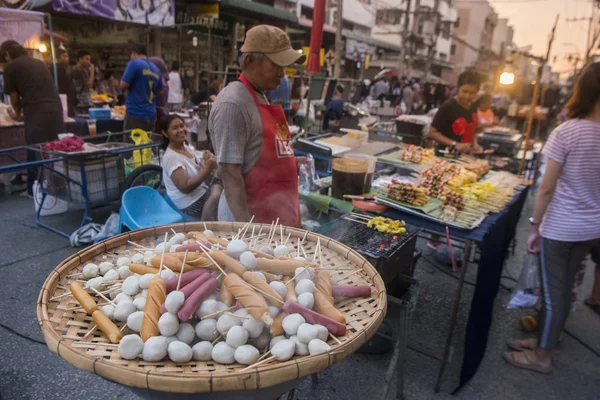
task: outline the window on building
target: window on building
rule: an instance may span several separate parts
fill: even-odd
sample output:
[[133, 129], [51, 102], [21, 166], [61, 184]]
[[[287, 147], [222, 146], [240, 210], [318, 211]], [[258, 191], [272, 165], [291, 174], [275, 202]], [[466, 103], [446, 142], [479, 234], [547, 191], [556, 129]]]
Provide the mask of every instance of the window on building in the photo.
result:
[[447, 40], [450, 39], [451, 25], [451, 23], [449, 22], [443, 22], [441, 26], [441, 32], [440, 32], [443, 38]]
[[439, 53], [439, 59], [445, 61], [447, 61], [448, 55], [445, 53]]
[[376, 24], [381, 25], [389, 24], [396, 25], [401, 23], [402, 14], [402, 10], [394, 9], [381, 9], [377, 10], [376, 17]]
[[460, 26], [460, 17], [457, 17], [456, 21], [454, 23], [454, 27], [457, 28]]
[[418, 34], [421, 35], [423, 34], [423, 24], [420, 24], [418, 28]]
[[456, 45], [454, 44], [451, 45], [450, 53], [451, 55], [455, 55], [456, 51]]

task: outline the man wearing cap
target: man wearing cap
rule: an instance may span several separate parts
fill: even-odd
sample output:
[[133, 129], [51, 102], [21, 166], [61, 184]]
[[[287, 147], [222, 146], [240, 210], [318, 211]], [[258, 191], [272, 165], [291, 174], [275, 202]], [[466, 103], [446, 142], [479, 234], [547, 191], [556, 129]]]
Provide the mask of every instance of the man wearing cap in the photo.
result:
[[224, 188], [219, 204], [218, 219], [222, 221], [248, 221], [254, 216], [254, 222], [269, 223], [278, 218], [283, 225], [300, 227], [297, 168], [286, 118], [281, 105], [271, 105], [264, 92], [277, 89], [284, 75], [284, 67], [305, 61], [305, 56], [292, 48], [289, 38], [281, 29], [267, 25], [260, 25], [248, 30], [239, 61], [242, 71], [239, 80], [231, 83], [220, 92], [215, 101], [209, 119], [209, 130], [214, 147]]

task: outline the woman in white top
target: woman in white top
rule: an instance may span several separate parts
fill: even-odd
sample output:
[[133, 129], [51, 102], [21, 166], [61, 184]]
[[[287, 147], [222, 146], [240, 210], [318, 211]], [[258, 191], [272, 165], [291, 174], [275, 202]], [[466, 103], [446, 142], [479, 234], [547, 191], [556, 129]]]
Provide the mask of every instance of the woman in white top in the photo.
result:
[[171, 114], [164, 117], [160, 122], [160, 127], [164, 140], [163, 146], [165, 150], [162, 160], [163, 178], [168, 195], [177, 208], [184, 213], [198, 219], [205, 220], [212, 220], [216, 219], [218, 201], [223, 187], [213, 174], [217, 168], [217, 163], [214, 155], [208, 151], [201, 153], [196, 151], [186, 144], [188, 131], [183, 119], [176, 115]]

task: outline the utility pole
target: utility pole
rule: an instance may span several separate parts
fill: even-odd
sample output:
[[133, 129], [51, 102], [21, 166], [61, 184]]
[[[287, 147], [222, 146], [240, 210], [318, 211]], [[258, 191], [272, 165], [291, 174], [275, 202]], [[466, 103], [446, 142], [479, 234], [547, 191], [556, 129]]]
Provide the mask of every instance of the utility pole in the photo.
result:
[[437, 41], [441, 27], [441, 17], [439, 13], [440, 0], [435, 0], [433, 12], [433, 18], [435, 22], [434, 34], [428, 48], [427, 56], [424, 73], [424, 78], [427, 83], [432, 65], [434, 53], [436, 47]]
[[341, 70], [341, 61], [343, 53], [343, 39], [342, 35], [343, 23], [343, 0], [337, 0], [337, 13], [336, 23], [335, 46], [335, 51], [334, 70], [333, 75], [334, 79], [339, 79]]
[[398, 70], [400, 75], [406, 75], [406, 59], [408, 51], [409, 25], [410, 21], [411, 7], [411, 0], [407, 0], [407, 5], [404, 16], [404, 28], [401, 35], [402, 39], [400, 57], [398, 66]]
[[418, 29], [421, 23], [420, 4], [420, 0], [416, 0], [415, 5], [413, 16], [413, 21], [411, 37], [409, 53], [408, 54], [408, 63], [407, 61], [408, 66], [406, 75], [409, 77], [411, 76], [412, 72], [413, 61], [416, 50], [415, 46], [416, 46], [414, 39], [418, 33]]

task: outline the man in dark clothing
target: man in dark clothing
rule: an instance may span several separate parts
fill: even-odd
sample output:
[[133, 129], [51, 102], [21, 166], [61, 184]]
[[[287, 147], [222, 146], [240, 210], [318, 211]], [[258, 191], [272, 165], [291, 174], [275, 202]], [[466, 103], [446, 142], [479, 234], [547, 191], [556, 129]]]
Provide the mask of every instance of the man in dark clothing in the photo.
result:
[[344, 102], [343, 97], [344, 89], [342, 85], [338, 85], [335, 91], [332, 99], [327, 106], [327, 107], [323, 121], [323, 129], [325, 130], [329, 129], [329, 126], [332, 121], [335, 121], [334, 125], [339, 126], [339, 120], [342, 118], [344, 110]]
[[72, 74], [72, 78], [75, 89], [77, 99], [76, 104], [77, 113], [82, 114], [88, 114], [89, 110], [92, 106], [92, 100], [90, 90], [93, 86], [95, 78], [95, 68], [91, 61], [91, 57], [89, 52], [83, 50], [77, 53], [77, 64], [73, 69]]
[[[57, 71], [58, 89], [59, 94], [64, 94], [67, 96], [68, 114], [69, 117], [75, 117], [75, 109], [77, 100], [76, 93], [71, 77], [71, 73], [69, 65], [69, 55], [66, 49], [60, 48], [56, 51], [57, 57], [56, 69]], [[54, 71], [52, 66], [50, 66], [50, 71], [53, 75]]]
[[[12, 109], [9, 113], [14, 120], [24, 122], [26, 144], [30, 145], [50, 141], [57, 139], [57, 134], [65, 131], [61, 102], [50, 72], [44, 63], [29, 56], [24, 48], [13, 40], [7, 40], [0, 45], [0, 61], [8, 62], [4, 70], [4, 92], [10, 96]], [[37, 176], [37, 169], [28, 169], [28, 191], [31, 195], [33, 183]], [[35, 161], [35, 152], [28, 152], [28, 161]]]

